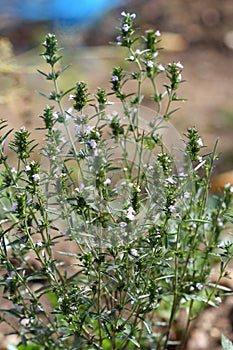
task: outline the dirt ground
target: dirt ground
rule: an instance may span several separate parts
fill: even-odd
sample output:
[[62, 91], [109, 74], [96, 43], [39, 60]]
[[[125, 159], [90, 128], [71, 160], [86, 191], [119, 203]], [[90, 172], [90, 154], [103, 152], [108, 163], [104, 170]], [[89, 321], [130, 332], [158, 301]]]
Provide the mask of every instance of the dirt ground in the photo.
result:
[[[138, 13], [138, 25], [142, 28], [148, 28], [152, 27], [161, 31], [165, 41], [165, 49], [161, 54], [161, 62], [181, 61], [184, 66], [183, 76], [186, 81], [180, 89], [180, 95], [187, 99], [173, 118], [172, 122], [181, 135], [188, 126], [195, 126], [199, 129], [205, 143], [210, 150], [218, 138], [218, 149], [222, 154], [220, 160], [216, 165], [216, 174], [233, 169], [233, 22], [233, 0], [148, 0], [144, 2], [137, 0], [133, 0], [127, 10]], [[30, 37], [27, 30], [4, 26], [0, 32], [0, 117], [8, 120], [11, 127], [20, 128], [23, 124], [32, 131], [33, 136], [37, 139], [42, 139], [42, 133], [33, 129], [41, 124], [38, 116], [47, 102], [35, 93], [35, 89], [48, 90], [47, 84], [36, 72], [36, 68], [44, 67], [38, 55], [39, 49], [35, 47], [35, 35], [47, 28], [41, 25], [32, 28]], [[105, 16], [94, 31], [90, 29], [81, 35], [81, 43], [75, 43], [80, 39], [59, 35], [67, 49], [66, 62], [72, 62], [71, 73], [65, 79], [65, 84], [81, 80], [86, 80], [91, 91], [98, 86], [109, 88], [106, 84], [111, 74], [111, 69], [119, 59], [114, 48], [109, 48], [106, 44], [115, 37], [116, 18], [119, 18], [119, 9]], [[185, 350], [221, 350], [220, 339], [222, 332], [233, 341], [233, 296], [228, 296], [218, 308], [206, 310], [199, 319], [194, 322], [187, 345]], [[24, 44], [20, 49], [20, 30]], [[177, 34], [169, 37], [166, 33]], [[233, 290], [233, 281], [229, 285]]]

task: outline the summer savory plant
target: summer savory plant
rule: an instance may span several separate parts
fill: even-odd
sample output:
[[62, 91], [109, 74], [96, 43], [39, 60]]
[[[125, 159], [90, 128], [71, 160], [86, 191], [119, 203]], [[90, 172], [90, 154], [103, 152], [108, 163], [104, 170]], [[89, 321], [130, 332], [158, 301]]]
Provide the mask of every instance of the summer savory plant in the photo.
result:
[[[94, 93], [88, 92], [87, 83], [80, 81], [64, 92], [59, 89], [59, 79], [66, 69], [60, 66], [62, 58], [55, 35], [47, 33], [41, 56], [47, 64], [48, 70], [38, 72], [54, 86], [50, 95], [39, 93], [50, 101], [40, 116], [45, 137], [43, 146], [38, 147], [25, 126], [18, 130], [8, 130], [6, 121], [1, 121], [0, 177], [1, 223], [1, 241], [0, 250], [2, 300], [1, 305], [1, 321], [8, 323], [18, 340], [17, 349], [165, 349], [171, 346], [180, 350], [185, 346], [190, 324], [207, 305], [217, 307], [229, 290], [219, 284], [220, 279], [228, 274], [226, 267], [232, 257], [232, 243], [222, 237], [226, 222], [226, 214], [231, 205], [232, 189], [230, 185], [226, 185], [222, 194], [209, 202], [209, 183], [214, 161], [217, 157], [216, 151], [205, 153], [205, 147], [197, 129], [190, 126], [181, 139], [169, 121], [179, 98], [177, 92], [182, 80], [183, 65], [178, 61], [162, 65], [159, 60], [160, 31], [149, 30], [138, 36], [135, 27], [136, 15], [122, 12], [116, 45], [125, 50], [127, 63], [123, 67], [114, 67], [109, 78], [109, 93], [100, 87]], [[154, 109], [144, 108], [142, 90], [144, 83], [151, 87], [151, 98], [154, 103]], [[13, 167], [6, 154], [6, 147], [10, 148], [17, 158]], [[219, 278], [211, 281], [211, 271], [219, 263]], [[164, 83], [158, 84], [158, 76], [163, 77]], [[177, 327], [182, 316], [183, 325]], [[176, 138], [172, 145], [170, 135]]]

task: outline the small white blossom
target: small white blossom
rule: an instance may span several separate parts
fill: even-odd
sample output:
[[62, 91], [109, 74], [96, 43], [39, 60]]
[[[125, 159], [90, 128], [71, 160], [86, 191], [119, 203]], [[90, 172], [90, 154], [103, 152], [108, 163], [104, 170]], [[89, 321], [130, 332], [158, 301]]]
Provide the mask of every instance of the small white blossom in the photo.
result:
[[225, 190], [226, 189], [230, 188], [230, 192], [233, 193], [233, 186], [229, 183], [228, 183], [224, 185]]
[[180, 61], [176, 63], [176, 67], [180, 69], [183, 69], [184, 68]]
[[203, 146], [203, 142], [201, 138], [200, 137], [197, 141], [198, 146], [201, 147]]
[[133, 55], [130, 55], [129, 60], [130, 61], [134, 61], [134, 59], [135, 59]]
[[31, 169], [30, 165], [26, 165], [25, 170], [27, 172], [31, 170]]
[[71, 311], [73, 311], [77, 310], [77, 307], [74, 305], [70, 307]]
[[167, 178], [166, 182], [171, 184], [175, 184], [176, 183], [174, 179], [172, 177], [168, 177], [170, 178]]
[[180, 73], [177, 78], [177, 82], [181, 82], [182, 81], [182, 77], [181, 73]]
[[128, 210], [126, 217], [131, 221], [135, 220], [135, 214], [134, 216], [135, 212], [133, 208], [134, 207], [129, 207]]
[[7, 280], [12, 280], [13, 278], [16, 274], [13, 270], [10, 274], [11, 275], [7, 277]]
[[63, 300], [63, 298], [59, 297], [58, 299], [58, 303], [61, 303]]
[[95, 126], [87, 126], [87, 127], [84, 131], [85, 135], [87, 135], [87, 136], [93, 131], [94, 127]]
[[118, 77], [119, 76], [113, 75], [112, 74], [111, 81], [114, 82], [115, 82], [119, 80]]
[[13, 173], [17, 173], [17, 171], [15, 167], [14, 166], [11, 170], [12, 175]]
[[196, 287], [200, 292], [203, 288], [203, 284], [201, 283], [197, 283], [196, 286]]
[[40, 175], [38, 174], [33, 174], [32, 177], [34, 181], [39, 181], [40, 179]]
[[53, 117], [55, 117], [57, 119], [59, 117], [59, 113], [55, 111], [55, 112], [52, 113]]
[[133, 250], [132, 248], [130, 252], [131, 254], [132, 255], [136, 257], [138, 256], [138, 251], [137, 250], [133, 248]]
[[124, 32], [128, 32], [130, 28], [130, 27], [126, 22], [124, 25], [123, 23], [122, 29]]
[[80, 186], [75, 188], [74, 191], [77, 193], [79, 193], [83, 191], [85, 187], [83, 183], [81, 183]]
[[138, 49], [136, 49], [135, 53], [138, 55], [143, 54], [141, 53], [143, 52]]
[[168, 208], [168, 210], [171, 214], [172, 213], [175, 211], [175, 206], [174, 205], [170, 205]]
[[158, 70], [161, 71], [165, 71], [165, 69], [163, 65], [161, 64], [158, 65]]
[[42, 241], [40, 240], [38, 240], [36, 244], [38, 247], [42, 247], [43, 245]]
[[26, 247], [25, 246], [24, 244], [20, 244], [20, 245], [19, 249], [22, 250]]
[[93, 139], [92, 138], [89, 142], [89, 144], [92, 149], [96, 149], [97, 145], [96, 141]]
[[14, 203], [11, 208], [12, 213], [13, 212], [16, 211], [16, 210], [18, 206], [18, 204], [16, 203]]
[[158, 29], [155, 33], [155, 36], [159, 37], [160, 35], [161, 37], [161, 34], [159, 30]]
[[217, 305], [221, 304], [222, 301], [221, 297], [217, 297], [215, 298], [215, 302]]
[[223, 226], [224, 228], [224, 224], [223, 221], [219, 218], [217, 220], [218, 226], [222, 228]]
[[74, 99], [74, 95], [72, 94], [70, 94], [68, 100], [70, 101]]
[[127, 223], [123, 221], [119, 223], [119, 225], [122, 229], [123, 228], [127, 226]]
[[150, 60], [149, 59], [146, 63], [147, 67], [152, 68], [153, 68], [154, 64], [154, 62]]
[[108, 178], [104, 181], [104, 185], [110, 185], [111, 184], [111, 180], [112, 179]]
[[131, 13], [125, 13], [127, 12], [123, 11], [122, 10], [121, 15], [124, 17], [130, 16], [133, 20], [134, 19], [136, 18], [136, 14], [135, 13], [129, 14]]

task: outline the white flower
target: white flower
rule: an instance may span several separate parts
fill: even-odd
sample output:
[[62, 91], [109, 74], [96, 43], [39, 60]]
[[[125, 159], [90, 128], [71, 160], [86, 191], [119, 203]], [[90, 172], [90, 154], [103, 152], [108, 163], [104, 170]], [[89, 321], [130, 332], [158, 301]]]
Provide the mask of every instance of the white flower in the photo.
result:
[[93, 149], [95, 149], [97, 146], [97, 144], [95, 140], [93, 139], [92, 138], [89, 142], [90, 147]]
[[133, 248], [132, 250], [131, 248], [130, 254], [136, 257], [137, 255], [138, 257], [138, 251], [137, 250]]
[[130, 27], [126, 22], [122, 27], [122, 29], [124, 32], [128, 32], [130, 28]]
[[31, 170], [31, 169], [30, 165], [26, 165], [25, 170], [27, 172]]
[[33, 174], [32, 177], [34, 181], [39, 181], [40, 179], [40, 175], [38, 174]]
[[153, 68], [154, 64], [154, 62], [150, 60], [149, 59], [146, 63], [147, 67], [152, 68]]
[[81, 183], [80, 186], [75, 188], [74, 191], [77, 193], [79, 193], [83, 191], [85, 187], [83, 183]]
[[43, 245], [42, 241], [40, 240], [38, 240], [36, 244], [38, 247], [42, 247]]
[[161, 71], [165, 71], [165, 69], [163, 65], [161, 64], [158, 65], [158, 70]]
[[182, 77], [181, 73], [180, 73], [177, 78], [177, 82], [181, 82], [182, 81]]
[[15, 167], [14, 166], [11, 170], [12, 175], [13, 173], [17, 173], [17, 171]]
[[168, 177], [170, 178], [167, 178], [166, 182], [167, 180], [167, 183], [174, 184], [176, 183], [172, 177]]
[[127, 226], [127, 223], [123, 221], [119, 223], [119, 225], [122, 229], [123, 228]]
[[180, 69], [183, 69], [184, 68], [180, 61], [176, 63], [176, 67]]
[[201, 283], [197, 283], [196, 286], [196, 287], [200, 292], [203, 288], [203, 284]]
[[226, 189], [230, 188], [230, 192], [233, 193], [233, 187], [230, 183], [226, 183], [224, 186], [225, 190]]
[[222, 301], [221, 297], [217, 297], [215, 298], [215, 302], [218, 306]]
[[131, 221], [135, 220], [135, 214], [134, 216], [135, 212], [133, 208], [134, 207], [129, 207], [128, 210], [126, 217]]
[[127, 17], [128, 16], [132, 18], [133, 19], [137, 18], [136, 17], [136, 14], [135, 13], [129, 14], [131, 13], [127, 13], [124, 11], [122, 11], [121, 14], [123, 17]]
[[59, 117], [59, 113], [55, 111], [55, 112], [52, 113], [53, 117], [58, 118]]
[[68, 99], [69, 101], [74, 99], [74, 95], [72, 94], [70, 94]]
[[200, 137], [197, 141], [198, 146], [201, 147], [203, 146], [203, 142], [201, 138]]
[[11, 208], [12, 213], [13, 212], [16, 211], [16, 210], [18, 206], [18, 204], [16, 203], [14, 203]]
[[224, 227], [224, 225], [223, 221], [219, 218], [218, 217], [217, 222], [219, 227]]
[[88, 135], [93, 131], [94, 127], [95, 126], [87, 126], [87, 127], [84, 132], [86, 136], [87, 135]]
[[168, 211], [171, 213], [173, 213], [175, 210], [175, 206], [171, 205], [168, 207]]
[[159, 30], [158, 29], [155, 33], [155, 36], [159, 37], [161, 34]]
[[134, 56], [132, 54], [129, 58], [130, 61], [134, 61]]
[[135, 53], [138, 55], [143, 54], [141, 53], [143, 52], [138, 49], [136, 49]]
[[112, 75], [111, 80], [113, 82], [115, 82], [119, 80], [117, 76], [116, 75]]
[[105, 185], [110, 185], [111, 183], [111, 179], [109, 178], [107, 178], [104, 182]]

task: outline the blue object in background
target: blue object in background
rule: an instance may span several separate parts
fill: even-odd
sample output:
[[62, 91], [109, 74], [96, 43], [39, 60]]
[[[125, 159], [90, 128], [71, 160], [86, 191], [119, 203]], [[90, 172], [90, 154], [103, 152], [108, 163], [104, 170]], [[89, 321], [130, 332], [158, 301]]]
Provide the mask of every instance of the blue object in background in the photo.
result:
[[63, 24], [76, 24], [80, 26], [91, 23], [96, 20], [109, 10], [121, 4], [124, 0], [0, 0], [0, 15], [9, 15], [23, 20], [24, 21], [31, 21], [35, 22], [40, 21], [45, 21], [60, 22]]

